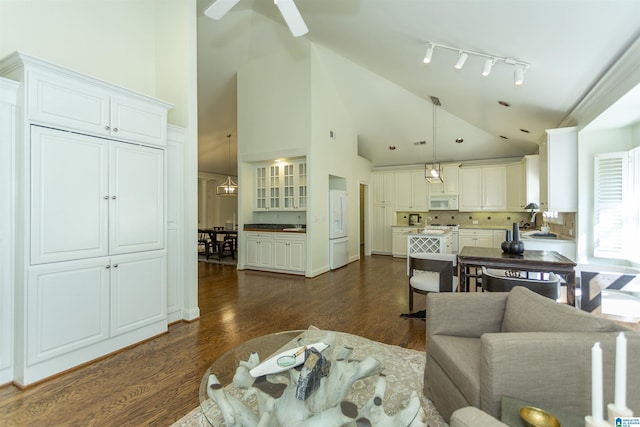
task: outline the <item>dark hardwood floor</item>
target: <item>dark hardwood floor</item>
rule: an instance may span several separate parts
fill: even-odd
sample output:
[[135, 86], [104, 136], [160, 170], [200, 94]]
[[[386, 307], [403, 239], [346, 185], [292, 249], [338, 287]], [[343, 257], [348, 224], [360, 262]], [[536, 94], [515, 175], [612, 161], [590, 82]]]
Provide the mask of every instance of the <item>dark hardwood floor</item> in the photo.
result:
[[[171, 326], [167, 334], [23, 390], [11, 385], [0, 388], [0, 426], [72, 425], [77, 426], [111, 426], [170, 425], [198, 405], [198, 390], [201, 378], [206, 369], [217, 357], [247, 339], [277, 331], [307, 328], [312, 325], [325, 329], [343, 331], [387, 343], [419, 350], [425, 349], [425, 321], [399, 318], [399, 314], [407, 312], [407, 288], [406, 261], [382, 256], [372, 256], [312, 279], [288, 275], [236, 270], [229, 266], [199, 263], [199, 304], [202, 317], [191, 323], [178, 323]], [[425, 297], [416, 294], [414, 310], [424, 309]]]

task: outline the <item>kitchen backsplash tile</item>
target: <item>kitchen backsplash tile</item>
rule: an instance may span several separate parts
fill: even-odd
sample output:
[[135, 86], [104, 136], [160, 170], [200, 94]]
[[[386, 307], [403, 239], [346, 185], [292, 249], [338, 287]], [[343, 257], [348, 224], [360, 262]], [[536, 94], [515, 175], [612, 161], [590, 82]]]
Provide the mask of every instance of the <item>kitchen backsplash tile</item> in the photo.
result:
[[[396, 212], [396, 225], [408, 225], [409, 215], [417, 213], [421, 216], [420, 224], [425, 226], [425, 220], [429, 225], [434, 224], [478, 225], [483, 226], [505, 226], [510, 225], [514, 222], [518, 222], [523, 224], [531, 219], [530, 213], [522, 212], [470, 212], [448, 211], [432, 211], [428, 212]], [[477, 224], [473, 223], [477, 220]]]

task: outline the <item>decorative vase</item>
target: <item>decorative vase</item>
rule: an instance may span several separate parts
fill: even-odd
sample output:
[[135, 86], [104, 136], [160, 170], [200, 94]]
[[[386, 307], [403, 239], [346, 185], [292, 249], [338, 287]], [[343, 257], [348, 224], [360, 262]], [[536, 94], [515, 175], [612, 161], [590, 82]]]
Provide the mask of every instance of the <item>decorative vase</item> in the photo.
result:
[[509, 244], [511, 241], [511, 232], [510, 230], [506, 230], [505, 242], [504, 240], [501, 245], [501, 250], [502, 248], [503, 252], [509, 252]]
[[516, 222], [514, 222], [512, 226], [513, 228], [513, 236], [512, 234], [513, 239], [511, 240], [518, 242], [516, 241], [520, 241], [519, 230], [519, 224]]
[[514, 241], [516, 240], [509, 242], [509, 248], [508, 252], [512, 254], [516, 254], [518, 255], [523, 253], [524, 251], [524, 242], [520, 241]]

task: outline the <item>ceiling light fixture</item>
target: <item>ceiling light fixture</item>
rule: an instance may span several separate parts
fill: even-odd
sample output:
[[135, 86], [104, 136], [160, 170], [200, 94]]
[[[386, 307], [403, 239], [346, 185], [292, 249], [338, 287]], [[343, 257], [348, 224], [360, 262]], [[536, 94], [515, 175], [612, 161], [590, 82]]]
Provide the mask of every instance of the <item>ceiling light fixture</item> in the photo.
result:
[[430, 43], [426, 51], [423, 61], [426, 64], [430, 63], [433, 55], [434, 50], [434, 46], [431, 44]]
[[459, 70], [462, 69], [468, 57], [468, 54], [462, 51], [460, 51], [458, 59], [454, 67], [455, 68]]
[[432, 96], [431, 98], [433, 105], [433, 141], [432, 139], [433, 147], [433, 159], [431, 164], [425, 162], [425, 180], [431, 183], [443, 183], [442, 170], [441, 165], [436, 159], [436, 138], [437, 134], [436, 130], [437, 126], [437, 107], [441, 105], [439, 98]]
[[[220, 185], [216, 186], [216, 191], [217, 195], [228, 196], [237, 196], [238, 190], [238, 185], [232, 179], [229, 175], [226, 180]], [[231, 163], [230, 148], [230, 144], [231, 134], [228, 134], [228, 154], [229, 164]]]
[[494, 58], [486, 58], [484, 64], [482, 74], [482, 76], [488, 76], [491, 72], [492, 68], [496, 61]]
[[454, 66], [458, 70], [462, 68], [470, 55], [484, 58], [483, 68], [481, 74], [485, 77], [490, 74], [494, 65], [498, 62], [502, 62], [508, 65], [514, 66], [514, 82], [517, 87], [524, 83], [524, 74], [530, 65], [529, 63], [512, 58], [491, 55], [484, 53], [461, 49], [432, 42], [427, 42], [428, 46], [423, 62], [427, 64], [430, 63], [434, 50], [437, 48], [458, 52], [458, 59]]
[[522, 85], [524, 82], [524, 74], [526, 69], [523, 65], [516, 64], [514, 70], [514, 83], [517, 87], [518, 86]]

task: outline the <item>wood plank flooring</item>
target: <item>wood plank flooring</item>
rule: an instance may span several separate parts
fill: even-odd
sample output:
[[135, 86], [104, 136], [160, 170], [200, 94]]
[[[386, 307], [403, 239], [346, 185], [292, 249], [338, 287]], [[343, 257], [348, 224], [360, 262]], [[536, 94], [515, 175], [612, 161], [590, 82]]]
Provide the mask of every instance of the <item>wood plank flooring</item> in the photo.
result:
[[[282, 330], [305, 329], [312, 325], [325, 329], [343, 331], [387, 343], [424, 351], [425, 341], [425, 321], [399, 318], [399, 314], [407, 312], [407, 288], [406, 261], [382, 256], [372, 256], [312, 279], [287, 275], [237, 270], [229, 266], [199, 263], [199, 302], [201, 318], [191, 323], [178, 323], [170, 326], [169, 333], [129, 349], [23, 390], [11, 385], [0, 388], [0, 426], [68, 425], [79, 426], [168, 426], [199, 405], [198, 389], [203, 373], [212, 362], [229, 349], [250, 338]], [[424, 309], [425, 296], [415, 294], [414, 310]]]

